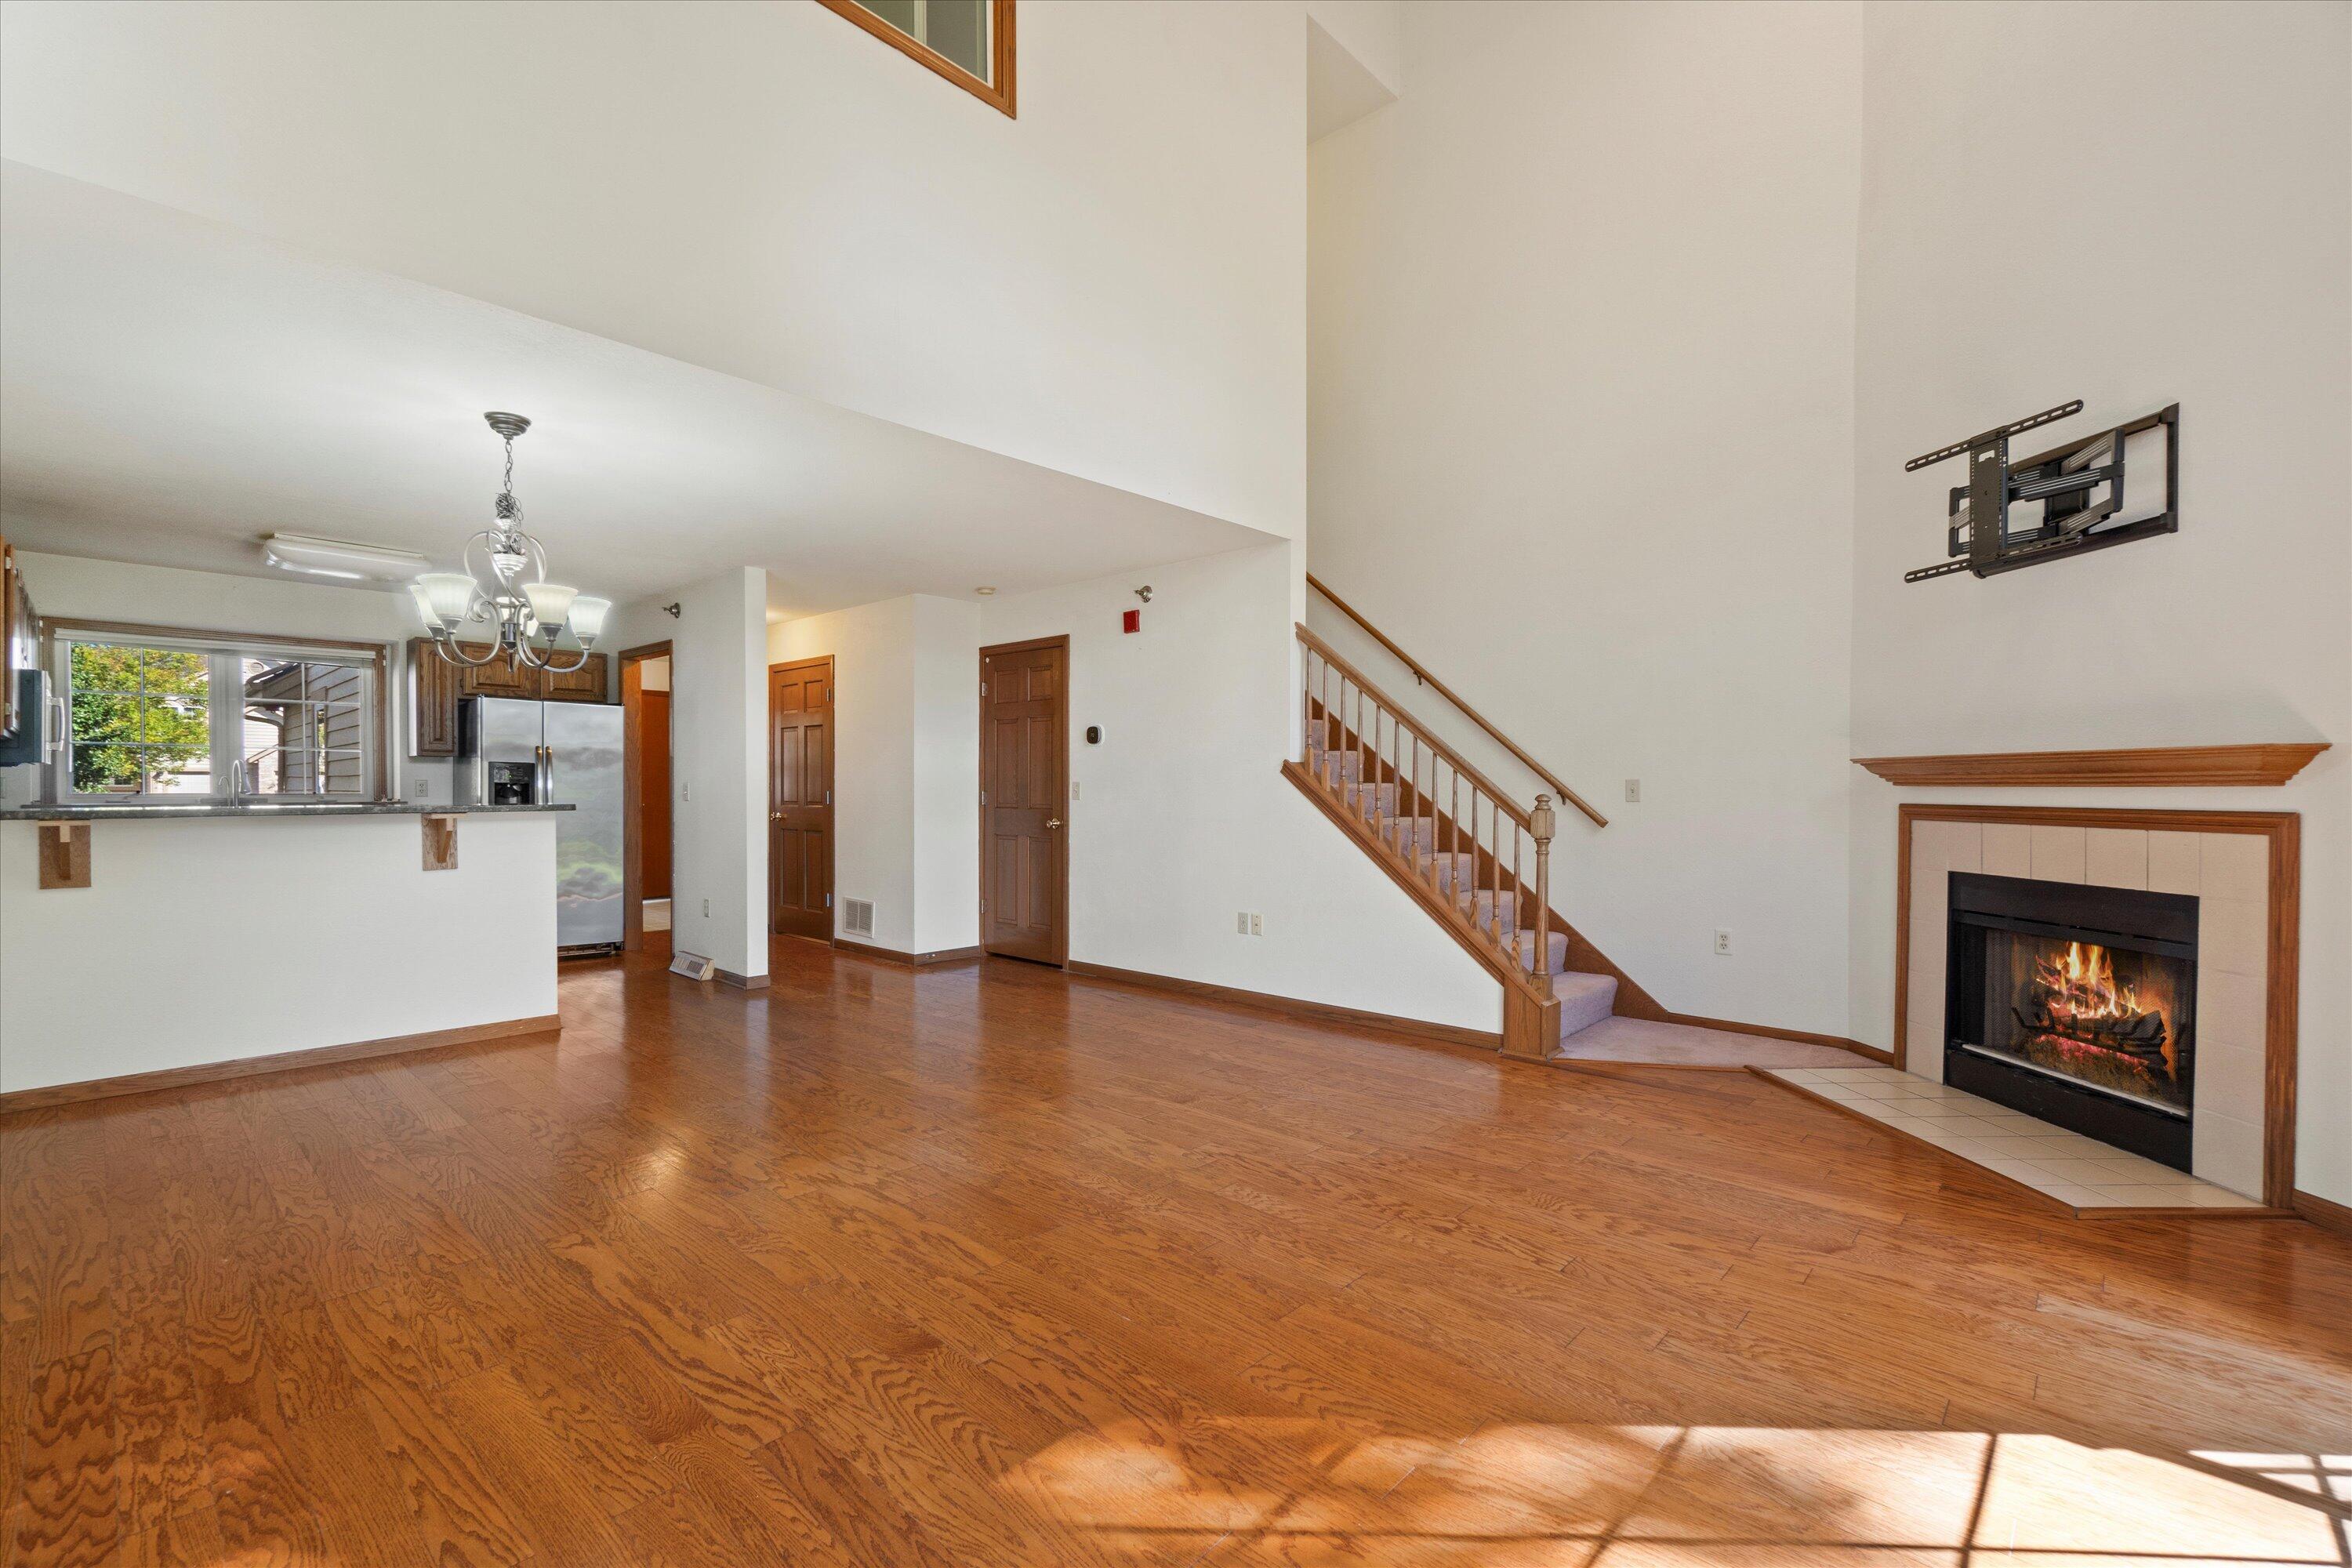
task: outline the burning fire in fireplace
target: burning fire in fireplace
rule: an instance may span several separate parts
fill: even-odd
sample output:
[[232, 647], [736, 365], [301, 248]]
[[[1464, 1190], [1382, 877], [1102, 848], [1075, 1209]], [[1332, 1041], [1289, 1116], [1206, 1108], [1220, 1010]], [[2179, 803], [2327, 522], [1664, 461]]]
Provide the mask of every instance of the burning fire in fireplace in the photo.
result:
[[2013, 1010], [2017, 1023], [2028, 1035], [2055, 1045], [2113, 1053], [2128, 1058], [2143, 1071], [2171, 1077], [2176, 1070], [2175, 1044], [2161, 998], [2144, 1005], [2134, 984], [2116, 982], [2113, 961], [2105, 947], [2071, 941], [2061, 952], [2054, 943], [2034, 958], [2033, 968]]

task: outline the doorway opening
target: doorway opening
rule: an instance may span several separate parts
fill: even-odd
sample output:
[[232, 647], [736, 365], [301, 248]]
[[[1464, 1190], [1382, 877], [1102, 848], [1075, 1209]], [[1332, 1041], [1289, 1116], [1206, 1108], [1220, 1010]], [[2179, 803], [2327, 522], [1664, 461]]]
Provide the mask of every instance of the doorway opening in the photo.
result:
[[982, 648], [980, 659], [981, 756], [980, 803], [982, 946], [987, 953], [1066, 966], [1068, 959], [1066, 816], [1068, 771], [1068, 637], [1056, 637]]
[[772, 929], [777, 934], [829, 942], [834, 939], [834, 659], [824, 656], [770, 666], [770, 864]]
[[670, 941], [674, 839], [671, 703], [673, 674], [670, 642], [665, 641], [623, 651], [619, 656], [624, 737], [624, 950], [668, 952]]

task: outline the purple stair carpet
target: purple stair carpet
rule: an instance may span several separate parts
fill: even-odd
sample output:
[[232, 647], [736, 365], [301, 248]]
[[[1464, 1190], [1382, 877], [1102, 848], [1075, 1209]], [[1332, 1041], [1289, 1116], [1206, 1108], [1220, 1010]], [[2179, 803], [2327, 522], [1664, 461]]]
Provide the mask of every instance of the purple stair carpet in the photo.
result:
[[[1450, 850], [1449, 837], [1434, 816], [1401, 817], [1399, 786], [1392, 783], [1363, 784], [1364, 758], [1359, 751], [1333, 751], [1309, 745], [1308, 770], [1393, 854], [1406, 860], [1425, 887], [1433, 880], [1437, 893], [1484, 929], [1514, 946], [1524, 967], [1537, 969], [1536, 932], [1519, 928], [1517, 889], [1507, 879], [1500, 898], [1492, 887], [1475, 887], [1476, 858], [1469, 850]], [[1568, 940], [1564, 932], [1551, 931], [1541, 967], [1549, 975], [1552, 993], [1559, 1001], [1562, 1041], [1612, 1016], [1618, 982], [1613, 975], [1568, 970]]]

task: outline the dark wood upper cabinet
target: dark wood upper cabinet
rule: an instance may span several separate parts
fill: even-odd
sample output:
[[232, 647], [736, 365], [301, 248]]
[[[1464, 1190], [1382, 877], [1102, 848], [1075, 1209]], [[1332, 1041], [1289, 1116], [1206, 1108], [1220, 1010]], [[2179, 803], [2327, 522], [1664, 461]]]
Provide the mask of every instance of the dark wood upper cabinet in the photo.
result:
[[[496, 658], [478, 666], [459, 666], [460, 695], [532, 699], [542, 697], [541, 671], [527, 666], [518, 666], [504, 658]], [[488, 652], [488, 645], [460, 644], [460, 650], [469, 658], [481, 658]]]
[[410, 754], [418, 757], [451, 757], [457, 752], [457, 704], [459, 694], [461, 668], [441, 657], [431, 638], [415, 638], [407, 644], [409, 709]]
[[608, 656], [593, 653], [578, 670], [541, 672], [545, 700], [602, 703], [609, 700], [607, 671]]
[[[592, 654], [580, 669], [552, 674], [527, 667], [517, 669], [502, 658], [478, 666], [457, 666], [441, 658], [431, 639], [417, 638], [409, 643], [410, 755], [420, 757], [455, 756], [457, 749], [457, 707], [461, 698], [475, 696], [572, 702], [604, 703], [610, 700], [609, 655]], [[461, 650], [470, 658], [484, 658], [489, 645], [461, 644]]]

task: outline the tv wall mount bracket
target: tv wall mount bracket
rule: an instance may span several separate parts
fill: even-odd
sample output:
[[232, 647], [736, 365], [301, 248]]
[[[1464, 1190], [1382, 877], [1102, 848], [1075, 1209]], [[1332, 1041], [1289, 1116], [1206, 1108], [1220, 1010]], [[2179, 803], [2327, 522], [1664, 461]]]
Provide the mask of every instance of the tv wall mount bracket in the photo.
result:
[[[1915, 458], [1904, 466], [1907, 473], [1967, 454], [1968, 483], [1950, 489], [1948, 505], [1948, 561], [1904, 574], [1907, 584], [1967, 571], [1979, 578], [2178, 530], [2179, 405], [2021, 459], [2010, 458], [2011, 437], [2080, 412], [2084, 405], [2077, 399]], [[2012, 508], [2020, 509], [2019, 526], [2012, 526]]]

